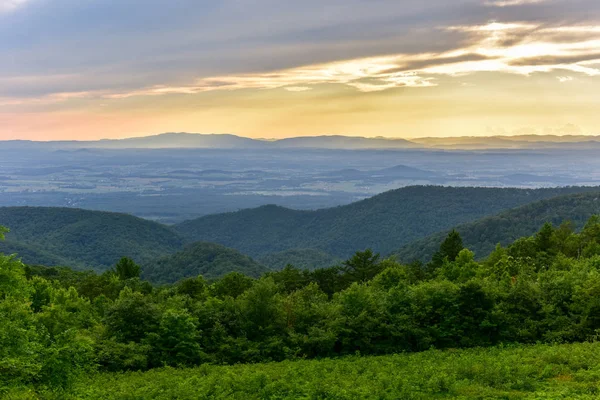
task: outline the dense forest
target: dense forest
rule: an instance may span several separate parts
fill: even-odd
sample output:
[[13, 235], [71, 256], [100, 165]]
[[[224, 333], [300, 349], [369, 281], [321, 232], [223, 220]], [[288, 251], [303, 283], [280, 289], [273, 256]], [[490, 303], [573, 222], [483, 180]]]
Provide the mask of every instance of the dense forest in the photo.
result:
[[[54, 266], [66, 266], [103, 272], [124, 256], [130, 257], [150, 271], [160, 258], [171, 256], [169, 266], [176, 260], [188, 262], [191, 258], [183, 256], [187, 251], [185, 247], [198, 242], [218, 243], [250, 256], [267, 268], [280, 269], [290, 263], [298, 267], [310, 269], [328, 267], [352, 255], [354, 251], [369, 248], [386, 256], [410, 243], [441, 231], [534, 201], [560, 195], [597, 192], [598, 188], [578, 187], [528, 190], [519, 189], [460, 188], [415, 186], [392, 191], [346, 206], [314, 211], [297, 211], [274, 206], [266, 206], [234, 213], [215, 215], [173, 226], [167, 226], [124, 214], [66, 208], [30, 207], [0, 207], [0, 222], [11, 229], [11, 234], [5, 242], [0, 243], [0, 252], [7, 254], [18, 253], [24, 263]], [[207, 276], [218, 277], [225, 268], [224, 257], [219, 257], [219, 262], [211, 264], [215, 271], [200, 271]], [[563, 207], [551, 216], [554, 220], [571, 218], [569, 207]], [[181, 264], [176, 269], [196, 275], [197, 267], [191, 264]], [[514, 231], [520, 235], [532, 234], [538, 221], [534, 221], [527, 230]], [[478, 243], [467, 236], [468, 243], [481, 255]], [[503, 237], [490, 243], [509, 243]], [[174, 274], [170, 280], [157, 280], [166, 282], [184, 276]], [[425, 246], [431, 251], [436, 245]], [[211, 257], [208, 250], [204, 257]], [[440, 240], [439, 234], [433, 242]]]
[[505, 247], [498, 246], [489, 257], [478, 263], [456, 230], [448, 233], [428, 263], [401, 264], [369, 250], [358, 252], [335, 268], [303, 270], [289, 266], [256, 279], [235, 271], [211, 282], [200, 276], [157, 287], [141, 279], [142, 267], [125, 257], [103, 274], [26, 265], [13, 256], [0, 256], [0, 393], [8, 394], [31, 390], [49, 397], [51, 393], [64, 397], [87, 375], [99, 372], [142, 371], [156, 368], [263, 362], [357, 355], [377, 355], [418, 352], [430, 349], [453, 349], [515, 344], [566, 343], [596, 340], [600, 327], [600, 217], [593, 216], [577, 233], [569, 222], [556, 226], [546, 222], [534, 236], [520, 238]]
[[4, 243], [0, 243], [0, 252], [7, 254], [18, 253], [26, 263], [92, 268], [101, 272], [112, 266], [121, 257], [127, 255], [142, 263], [179, 250], [183, 244], [183, 240], [167, 226], [125, 214], [66, 208], [40, 207], [1, 207], [0, 212], [0, 220], [2, 224], [11, 228], [11, 234]]
[[[532, 235], [544, 222], [550, 222], [557, 225], [567, 221], [576, 229], [582, 228], [591, 215], [600, 214], [600, 191], [591, 193], [568, 195], [540, 201], [529, 204], [469, 223], [458, 225], [455, 229], [462, 235], [465, 245], [476, 254], [476, 258], [482, 259], [488, 256], [495, 248], [497, 244], [507, 245], [521, 237]], [[409, 262], [419, 260], [424, 262], [431, 258], [448, 232], [444, 231], [414, 241], [393, 253], [400, 261]]]
[[412, 186], [386, 192], [368, 199], [348, 205], [313, 211], [297, 211], [275, 206], [267, 206], [231, 213], [212, 215], [175, 225], [175, 229], [190, 241], [201, 241], [214, 242], [233, 248], [258, 259], [272, 253], [293, 249], [309, 248], [319, 250], [336, 257], [347, 258], [358, 249], [370, 248], [383, 254], [388, 254], [413, 241], [446, 229], [487, 216], [536, 201], [563, 195], [593, 191], [597, 192], [598, 188], [575, 187], [544, 189], [478, 188], [464, 188], [433, 186]]
[[269, 269], [235, 250], [213, 243], [199, 242], [186, 246], [183, 250], [172, 255], [166, 256], [144, 265], [142, 278], [157, 284], [172, 283], [185, 278], [201, 275], [207, 279], [219, 278], [231, 272], [238, 272], [251, 277], [259, 277], [270, 270]]

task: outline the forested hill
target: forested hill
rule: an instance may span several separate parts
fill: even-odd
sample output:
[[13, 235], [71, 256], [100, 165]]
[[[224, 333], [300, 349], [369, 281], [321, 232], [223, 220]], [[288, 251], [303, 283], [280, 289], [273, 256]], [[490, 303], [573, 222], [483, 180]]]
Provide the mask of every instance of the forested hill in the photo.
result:
[[347, 257], [359, 249], [371, 248], [378, 252], [389, 253], [412, 241], [446, 229], [531, 202], [567, 194], [586, 192], [598, 189], [577, 187], [548, 189], [468, 188], [429, 186], [413, 186], [387, 192], [365, 200], [344, 206], [314, 211], [298, 211], [275, 206], [267, 206], [230, 213], [212, 215], [179, 224], [173, 227], [190, 241], [205, 241], [219, 243], [255, 257], [261, 257], [268, 254], [298, 248], [318, 249], [337, 257]]
[[[499, 243], [505, 246], [522, 237], [530, 236], [539, 230], [542, 225], [548, 222], [558, 226], [564, 222], [571, 221], [575, 228], [581, 228], [592, 215], [600, 214], [600, 191], [590, 193], [567, 195], [532, 203], [469, 223], [463, 224], [456, 227], [463, 239], [464, 246], [475, 252], [476, 256], [481, 259], [487, 257]], [[395, 253], [399, 261], [406, 262], [417, 260], [425, 262], [429, 261], [447, 235], [448, 231], [443, 231], [415, 241], [403, 247]]]
[[213, 243], [199, 242], [186, 246], [183, 250], [172, 255], [160, 258], [143, 266], [142, 271], [142, 277], [154, 283], [173, 283], [182, 279], [201, 275], [206, 279], [219, 278], [230, 272], [237, 272], [256, 278], [269, 271], [269, 269], [235, 250]]
[[[515, 189], [461, 188], [415, 186], [392, 191], [350, 205], [314, 211], [299, 211], [273, 206], [267, 206], [231, 213], [208, 216], [171, 227], [124, 214], [66, 208], [12, 207], [0, 208], [0, 224], [12, 229], [5, 242], [0, 243], [0, 252], [8, 254], [17, 253], [27, 264], [65, 265], [102, 271], [113, 265], [123, 256], [131, 257], [140, 265], [148, 265], [160, 258], [180, 251], [186, 243], [211, 242], [235, 249], [278, 269], [289, 263], [309, 268], [326, 266], [333, 260], [347, 258], [358, 250], [370, 248], [383, 254], [388, 254], [415, 240], [477, 219], [532, 202], [565, 194], [587, 192], [599, 189], [579, 187], [529, 190]], [[188, 263], [173, 267], [174, 257], [167, 265], [180, 270], [187, 268]], [[531, 228], [539, 228], [537, 221], [532, 221]], [[529, 234], [528, 230], [514, 234]], [[293, 249], [311, 249], [298, 252]]]
[[0, 252], [8, 254], [17, 253], [25, 263], [51, 265], [65, 265], [103, 270], [113, 265], [123, 256], [131, 257], [140, 263], [167, 254], [173, 253], [180, 249], [183, 243], [179, 235], [167, 227], [160, 224], [125, 214], [65, 208], [27, 207], [0, 207], [0, 224], [10, 228], [11, 232], [6, 235], [7, 240], [0, 243]]

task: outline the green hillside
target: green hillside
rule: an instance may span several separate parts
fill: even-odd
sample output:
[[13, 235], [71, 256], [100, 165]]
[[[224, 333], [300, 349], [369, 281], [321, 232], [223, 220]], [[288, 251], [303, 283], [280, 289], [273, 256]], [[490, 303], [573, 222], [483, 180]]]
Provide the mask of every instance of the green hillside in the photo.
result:
[[[429, 187], [410, 187], [392, 191], [350, 205], [313, 211], [298, 211], [275, 206], [267, 206], [231, 213], [208, 216], [171, 227], [124, 214], [64, 208], [24, 207], [0, 207], [0, 223], [11, 228], [6, 242], [0, 243], [0, 251], [9, 254], [17, 253], [27, 264], [58, 265], [105, 270], [123, 256], [129, 256], [142, 265], [150, 265], [159, 258], [172, 254], [182, 249], [184, 243], [209, 242], [221, 244], [260, 260], [262, 264], [277, 269], [289, 263], [307, 269], [331, 265], [361, 249], [370, 248], [383, 254], [388, 254], [413, 241], [467, 222], [471, 222], [521, 205], [563, 194], [587, 192], [598, 189], [580, 187], [538, 190]], [[507, 240], [525, 234], [529, 234], [531, 230], [516, 230]], [[539, 227], [538, 220], [533, 220], [531, 232]], [[226, 270], [218, 268], [217, 276]], [[222, 255], [220, 265], [225, 265]], [[231, 263], [237, 263], [236, 255]]]
[[[483, 258], [490, 254], [498, 243], [506, 246], [521, 237], [529, 236], [537, 232], [544, 223], [549, 222], [557, 226], [566, 221], [572, 221], [576, 228], [581, 228], [590, 217], [595, 214], [600, 214], [600, 191], [591, 193], [567, 195], [545, 200], [539, 201], [469, 223], [457, 226], [456, 230], [461, 234], [465, 246], [474, 252], [478, 258]], [[407, 262], [416, 260], [429, 261], [447, 235], [448, 231], [442, 231], [410, 243], [394, 253], [400, 261]]]
[[240, 272], [247, 276], [258, 277], [269, 270], [269, 269], [235, 250], [213, 243], [199, 242], [186, 246], [183, 250], [171, 255], [163, 257], [147, 264], [141, 269], [144, 278], [154, 283], [172, 283], [185, 278], [201, 275], [206, 279], [218, 278], [230, 272]]
[[4, 254], [13, 254], [17, 257], [30, 264], [34, 264], [54, 266], [63, 265], [68, 265], [70, 261], [66, 259], [39, 248], [35, 245], [26, 244], [10, 240], [3, 241], [5, 242], [0, 242], [0, 252]]
[[205, 241], [219, 243], [255, 257], [297, 248], [308, 248], [320, 250], [337, 257], [346, 258], [359, 249], [371, 248], [384, 254], [389, 253], [410, 242], [445, 229], [532, 202], [561, 195], [590, 191], [598, 189], [579, 187], [531, 190], [527, 189], [461, 188], [426, 186], [414, 186], [387, 192], [365, 200], [344, 206], [313, 211], [298, 211], [272, 205], [230, 213], [207, 216], [176, 225], [175, 229], [190, 241]]
[[25, 263], [50, 265], [63, 264], [76, 267], [85, 267], [103, 270], [112, 265], [123, 256], [128, 256], [141, 263], [177, 251], [183, 245], [179, 235], [167, 227], [160, 224], [125, 214], [66, 208], [32, 207], [0, 207], [0, 224], [8, 227], [12, 230], [7, 236], [7, 242], [0, 244], [0, 252], [11, 254], [17, 252]]
[[311, 249], [292, 249], [276, 253], [266, 255], [258, 259], [260, 263], [274, 270], [279, 270], [290, 264], [297, 268], [311, 270], [319, 268], [327, 268], [342, 262], [341, 258], [332, 256], [322, 251]]

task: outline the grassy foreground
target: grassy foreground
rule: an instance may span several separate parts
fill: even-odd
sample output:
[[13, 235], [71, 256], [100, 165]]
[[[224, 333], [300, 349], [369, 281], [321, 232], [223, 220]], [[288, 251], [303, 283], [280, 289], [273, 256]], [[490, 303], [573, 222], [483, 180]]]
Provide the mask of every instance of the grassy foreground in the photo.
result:
[[420, 399], [444, 398], [469, 399], [600, 399], [600, 342], [565, 345], [543, 345], [464, 350], [430, 351], [420, 353], [373, 357], [351, 357], [333, 359], [227, 366], [203, 366], [191, 369], [168, 368], [143, 372], [95, 375], [78, 382], [70, 395], [62, 393], [59, 398], [96, 399]]

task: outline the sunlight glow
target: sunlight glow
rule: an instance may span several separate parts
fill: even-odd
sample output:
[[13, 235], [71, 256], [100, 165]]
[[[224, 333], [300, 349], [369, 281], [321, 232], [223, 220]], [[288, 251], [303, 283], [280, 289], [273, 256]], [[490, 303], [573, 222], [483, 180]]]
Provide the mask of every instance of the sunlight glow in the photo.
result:
[[[307, 91], [308, 85], [331, 84], [344, 84], [365, 93], [404, 87], [419, 88], [437, 86], [440, 76], [463, 76], [479, 72], [496, 72], [523, 75], [543, 72], [566, 71], [593, 76], [600, 75], [600, 70], [592, 65], [600, 61], [600, 26], [574, 26], [544, 27], [533, 24], [492, 22], [484, 25], [450, 27], [444, 30], [464, 33], [471, 36], [473, 42], [470, 46], [441, 53], [405, 54], [366, 58], [301, 67], [267, 73], [221, 76], [201, 79], [189, 86], [180, 87], [158, 86], [130, 92], [109, 94], [107, 98], [125, 98], [133, 96], [151, 96], [165, 94], [189, 94], [217, 90], [268, 89], [285, 88], [289, 91]], [[568, 39], [560, 39], [555, 36], [567, 33], [571, 35]], [[425, 61], [431, 66], [412, 67]]]

